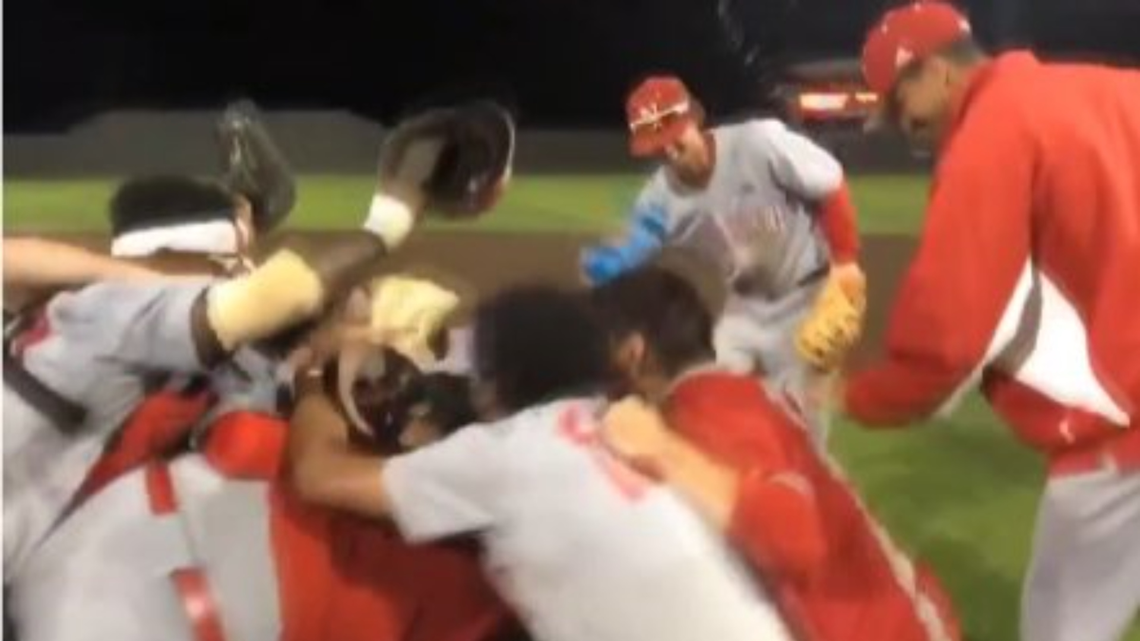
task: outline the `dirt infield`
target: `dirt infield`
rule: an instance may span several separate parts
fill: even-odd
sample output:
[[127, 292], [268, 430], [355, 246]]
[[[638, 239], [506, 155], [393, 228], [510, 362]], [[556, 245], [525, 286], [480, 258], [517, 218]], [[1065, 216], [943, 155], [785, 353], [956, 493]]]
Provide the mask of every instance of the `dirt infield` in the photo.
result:
[[[485, 295], [512, 284], [536, 280], [547, 280], [568, 284], [578, 283], [577, 257], [580, 247], [592, 241], [591, 237], [569, 234], [514, 234], [508, 233], [434, 232], [422, 234], [412, 239], [393, 261], [399, 268], [434, 277], [464, 294]], [[856, 352], [855, 361], [862, 360], [880, 344], [889, 304], [914, 248], [914, 239], [906, 236], [876, 236], [865, 239], [863, 261], [869, 277], [869, 305], [868, 326], [863, 346]], [[719, 304], [721, 294], [708, 278], [681, 256], [665, 257], [666, 262], [678, 266], [702, 283], [702, 288], [713, 304]], [[106, 237], [68, 235], [63, 238], [96, 247], [105, 247]], [[336, 232], [312, 234], [323, 242], [336, 240]]]

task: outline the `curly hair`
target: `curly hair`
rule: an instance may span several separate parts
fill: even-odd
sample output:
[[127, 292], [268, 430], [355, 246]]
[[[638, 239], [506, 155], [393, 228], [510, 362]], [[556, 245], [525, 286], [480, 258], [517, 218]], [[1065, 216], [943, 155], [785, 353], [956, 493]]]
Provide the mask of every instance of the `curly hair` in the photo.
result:
[[658, 266], [646, 266], [627, 273], [591, 291], [591, 299], [615, 343], [633, 334], [640, 334], [666, 374], [673, 377], [687, 367], [714, 357], [712, 338], [714, 319], [694, 286], [678, 274]]
[[574, 394], [601, 391], [609, 380], [610, 364], [608, 337], [597, 315], [581, 292], [566, 290], [548, 285], [523, 285], [506, 290], [482, 303], [475, 309], [473, 337], [475, 377], [492, 383], [496, 402], [503, 410], [514, 412], [539, 403]]

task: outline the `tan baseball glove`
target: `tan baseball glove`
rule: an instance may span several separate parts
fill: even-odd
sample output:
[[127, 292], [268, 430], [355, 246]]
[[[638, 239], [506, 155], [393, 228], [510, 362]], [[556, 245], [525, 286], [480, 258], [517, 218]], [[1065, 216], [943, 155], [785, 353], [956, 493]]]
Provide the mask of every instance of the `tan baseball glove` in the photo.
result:
[[847, 353], [855, 344], [861, 335], [866, 309], [866, 284], [862, 271], [855, 265], [845, 265], [831, 269], [827, 282], [816, 299], [811, 311], [799, 328], [795, 338], [795, 344], [798, 352], [805, 361], [821, 371], [832, 371], [839, 367]]
[[456, 310], [460, 301], [458, 295], [428, 280], [399, 276], [387, 276], [374, 280], [371, 285], [371, 319], [369, 332], [373, 339], [399, 352], [422, 368], [435, 360], [429, 345], [432, 336], [442, 329], [449, 316]]

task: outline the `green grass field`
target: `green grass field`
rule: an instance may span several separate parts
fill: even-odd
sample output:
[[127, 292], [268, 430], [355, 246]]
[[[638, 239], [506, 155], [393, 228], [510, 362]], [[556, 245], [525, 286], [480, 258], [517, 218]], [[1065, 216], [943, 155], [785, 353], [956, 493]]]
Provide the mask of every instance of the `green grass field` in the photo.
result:
[[[1015, 641], [1020, 583], [1028, 558], [1036, 501], [1043, 479], [1041, 463], [1017, 444], [977, 398], [970, 398], [952, 419], [923, 425], [905, 432], [873, 433], [845, 423], [834, 427], [832, 446], [873, 509], [887, 523], [899, 542], [932, 564], [953, 594], [969, 637], [975, 641]], [[622, 211], [636, 192], [640, 179], [635, 176], [521, 176], [496, 212], [480, 221], [479, 228], [513, 232], [605, 231], [618, 229]], [[106, 180], [4, 182], [4, 224], [7, 231], [96, 231], [104, 229], [105, 204], [113, 182]], [[917, 233], [927, 182], [914, 177], [856, 177], [852, 184], [865, 233]], [[300, 204], [289, 225], [311, 230], [355, 225], [373, 188], [367, 177], [307, 176], [300, 183]], [[1140, 627], [1134, 627], [1129, 641], [1140, 641]]]
[[[519, 176], [495, 212], [480, 221], [478, 229], [521, 232], [542, 231], [601, 231], [618, 228], [623, 213], [636, 195], [642, 176]], [[26, 180], [4, 181], [4, 229], [26, 231], [96, 231], [105, 229], [106, 204], [115, 182], [113, 178], [55, 181]], [[374, 187], [370, 177], [306, 176], [300, 180], [298, 206], [289, 223], [296, 228], [323, 229], [353, 225], [362, 214]], [[924, 180], [913, 177], [887, 177], [856, 177], [853, 188], [862, 217], [862, 226], [866, 233], [907, 233], [916, 230], [921, 215], [926, 185]]]

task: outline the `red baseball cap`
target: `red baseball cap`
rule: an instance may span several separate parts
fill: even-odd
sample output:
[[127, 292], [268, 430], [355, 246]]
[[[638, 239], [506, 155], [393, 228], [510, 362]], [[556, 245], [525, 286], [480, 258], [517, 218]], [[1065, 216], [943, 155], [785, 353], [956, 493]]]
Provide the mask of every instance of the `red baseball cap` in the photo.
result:
[[630, 150], [633, 155], [641, 157], [656, 155], [681, 135], [689, 124], [697, 121], [698, 106], [687, 88], [680, 79], [672, 76], [655, 76], [646, 79], [630, 93], [626, 103], [627, 120], [630, 131]]
[[966, 17], [951, 4], [935, 0], [920, 0], [911, 4], [895, 8], [887, 12], [868, 33], [862, 52], [862, 68], [865, 80], [870, 89], [881, 95], [886, 95], [893, 89], [899, 71], [911, 62], [929, 55], [971, 33], [971, 27]]

